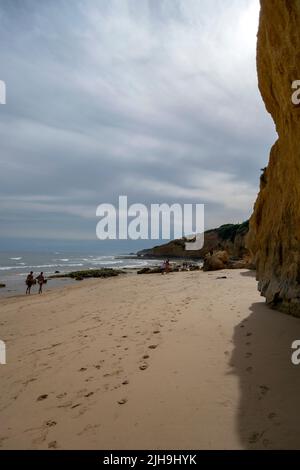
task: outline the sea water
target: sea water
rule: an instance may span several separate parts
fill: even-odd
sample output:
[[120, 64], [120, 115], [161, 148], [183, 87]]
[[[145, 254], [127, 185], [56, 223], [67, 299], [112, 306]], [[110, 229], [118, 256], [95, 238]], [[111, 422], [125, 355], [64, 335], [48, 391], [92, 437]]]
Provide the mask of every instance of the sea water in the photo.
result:
[[[115, 254], [116, 255], [105, 255], [89, 253], [68, 253], [61, 251], [55, 251], [46, 253], [14, 251], [16, 252], [0, 252], [0, 283], [6, 284], [6, 288], [0, 288], [0, 296], [6, 296], [24, 293], [26, 288], [25, 281], [29, 272], [33, 271], [35, 277], [42, 271], [46, 278], [52, 275], [56, 272], [63, 273], [82, 270], [106, 268], [124, 269], [128, 270], [136, 268], [142, 268], [146, 266], [161, 264], [160, 260], [150, 260], [140, 259], [135, 256]], [[51, 279], [45, 286], [45, 290], [72, 282], [70, 279]]]

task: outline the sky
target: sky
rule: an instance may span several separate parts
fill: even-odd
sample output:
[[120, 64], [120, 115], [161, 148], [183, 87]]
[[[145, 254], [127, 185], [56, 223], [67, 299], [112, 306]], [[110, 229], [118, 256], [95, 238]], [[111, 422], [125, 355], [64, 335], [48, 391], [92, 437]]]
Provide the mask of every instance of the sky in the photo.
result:
[[126, 244], [119, 242], [104, 242], [96, 239], [96, 207], [103, 202], [117, 205], [119, 195], [127, 195], [129, 204], [178, 203], [205, 204], [205, 229], [212, 228], [222, 224], [242, 222], [250, 216], [258, 189], [260, 169], [267, 164], [270, 147], [276, 138], [273, 122], [266, 111], [258, 90], [255, 59], [259, 8], [259, 0], [71, 0], [0, 0], [0, 79], [6, 83], [6, 104], [0, 106], [0, 245], [2, 249], [86, 248], [95, 247], [100, 250], [118, 250], [155, 245], [152, 240]]

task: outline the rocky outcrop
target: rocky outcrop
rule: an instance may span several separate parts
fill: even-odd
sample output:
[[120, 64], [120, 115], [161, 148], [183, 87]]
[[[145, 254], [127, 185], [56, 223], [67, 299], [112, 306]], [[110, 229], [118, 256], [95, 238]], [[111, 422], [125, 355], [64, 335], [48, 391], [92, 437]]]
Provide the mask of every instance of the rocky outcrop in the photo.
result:
[[227, 251], [230, 256], [241, 258], [249, 252], [245, 247], [245, 239], [249, 226], [248, 221], [241, 224], [229, 224], [223, 225], [219, 228], [206, 231], [204, 235], [204, 247], [200, 250], [185, 250], [185, 245], [186, 239], [180, 239], [149, 249], [143, 250], [137, 253], [137, 256], [155, 258], [180, 258], [203, 259], [208, 252], [216, 250]]
[[274, 120], [279, 138], [272, 148], [268, 165], [261, 177], [260, 190], [250, 222], [250, 229], [247, 244], [253, 256], [257, 270], [258, 288], [269, 304], [281, 310], [300, 317], [300, 121], [300, 108], [292, 103], [292, 83], [296, 80], [300, 80], [300, 2], [296, 0], [261, 0], [261, 8], [257, 50], [257, 64], [259, 88], [267, 110]]
[[220, 270], [225, 268], [229, 261], [229, 257], [227, 252], [225, 251], [220, 251], [218, 252], [211, 254], [213, 255], [207, 254], [204, 259], [203, 270], [204, 271], [209, 271]]
[[[178, 265], [174, 265], [170, 264], [168, 272], [172, 272], [187, 271], [198, 271], [201, 269], [199, 265], [195, 264], [192, 264], [188, 266]], [[137, 274], [159, 274], [157, 273], [163, 274], [166, 270], [162, 267], [154, 266], [156, 267], [146, 267], [141, 269], [137, 271]]]
[[203, 271], [212, 271], [224, 269], [252, 269], [252, 267], [248, 257], [238, 260], [232, 260], [226, 251], [219, 251], [212, 254], [207, 254], [204, 259], [203, 267]]
[[67, 273], [56, 274], [52, 275], [49, 277], [50, 279], [65, 278], [69, 278], [74, 279], [78, 281], [89, 278], [105, 278], [117, 276], [122, 273], [122, 271], [111, 268], [102, 268], [100, 269], [94, 269], [78, 271], [75, 271]]

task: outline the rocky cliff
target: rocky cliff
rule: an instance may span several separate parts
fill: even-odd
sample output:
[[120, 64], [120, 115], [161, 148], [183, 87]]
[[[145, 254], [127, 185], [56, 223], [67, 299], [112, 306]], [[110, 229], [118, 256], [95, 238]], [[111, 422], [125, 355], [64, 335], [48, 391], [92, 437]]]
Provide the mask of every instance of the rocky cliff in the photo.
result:
[[250, 228], [247, 244], [253, 255], [257, 270], [258, 288], [269, 304], [281, 310], [300, 317], [300, 138], [300, 108], [292, 103], [292, 83], [296, 80], [300, 80], [300, 0], [261, 0], [261, 8], [257, 50], [257, 64], [259, 88], [267, 110], [274, 120], [279, 138], [272, 148], [268, 165], [261, 177], [260, 190], [250, 222]]
[[185, 250], [185, 239], [180, 239], [172, 241], [166, 244], [154, 247], [154, 248], [143, 250], [137, 253], [140, 256], [157, 258], [161, 257], [170, 258], [172, 257], [197, 259], [202, 258], [212, 250], [226, 250], [230, 255], [241, 259], [248, 251], [245, 247], [245, 238], [248, 231], [249, 223], [247, 221], [242, 224], [227, 224], [215, 229], [206, 231], [204, 235], [204, 245], [201, 250], [189, 251]]

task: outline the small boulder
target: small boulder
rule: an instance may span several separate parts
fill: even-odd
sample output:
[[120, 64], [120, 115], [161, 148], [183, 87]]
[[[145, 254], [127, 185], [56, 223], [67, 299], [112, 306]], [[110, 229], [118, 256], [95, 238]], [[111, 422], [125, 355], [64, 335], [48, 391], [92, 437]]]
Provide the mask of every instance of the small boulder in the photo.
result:
[[189, 271], [198, 271], [200, 270], [200, 266], [198, 265], [190, 265], [189, 267]]
[[204, 259], [203, 270], [204, 271], [209, 271], [220, 270], [226, 268], [228, 264], [229, 258], [228, 253], [225, 251], [218, 251], [218, 252], [211, 254], [213, 255], [207, 254]]
[[152, 268], [148, 267], [146, 268], [142, 268], [141, 270], [137, 271], [137, 274], [157, 274], [162, 272], [162, 269], [159, 267], [154, 267]]

